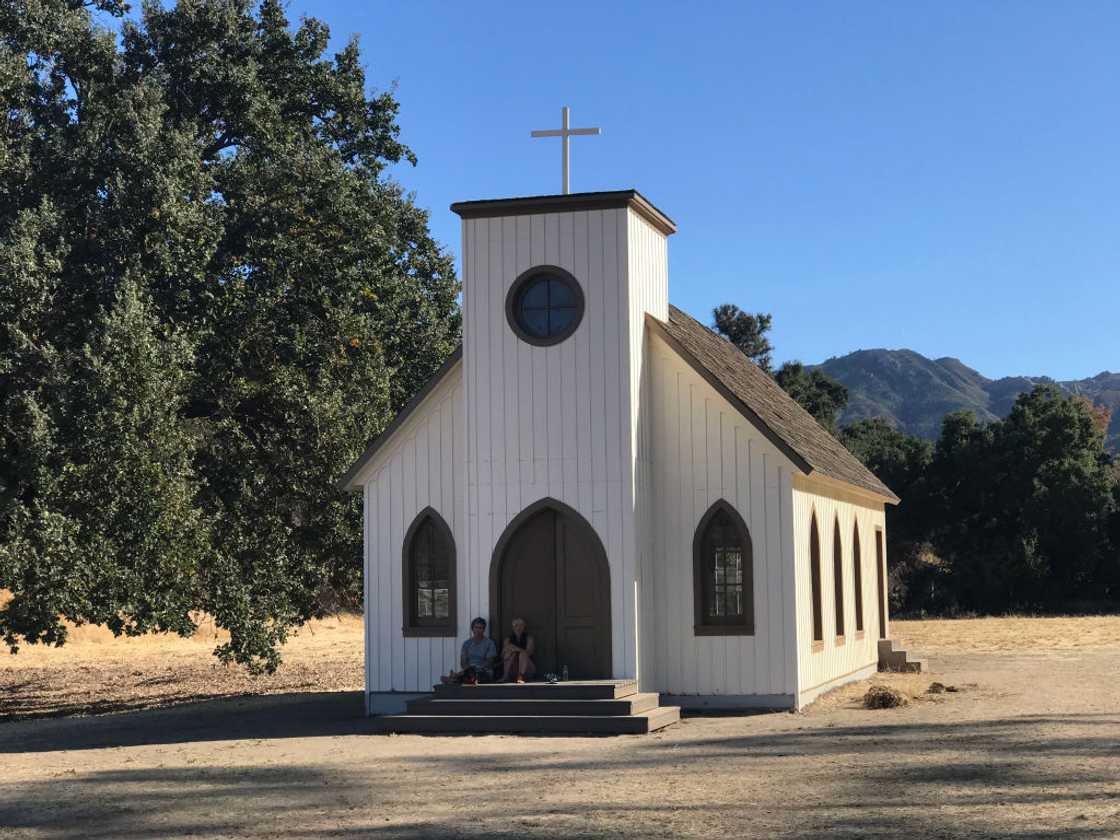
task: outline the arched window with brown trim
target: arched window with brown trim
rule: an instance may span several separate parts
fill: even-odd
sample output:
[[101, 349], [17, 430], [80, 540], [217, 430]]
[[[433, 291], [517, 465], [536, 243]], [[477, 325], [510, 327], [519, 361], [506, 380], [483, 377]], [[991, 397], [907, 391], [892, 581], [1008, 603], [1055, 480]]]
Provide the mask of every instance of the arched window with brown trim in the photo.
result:
[[813, 638], [813, 642], [823, 644], [822, 589], [821, 574], [820, 541], [816, 513], [811, 515], [810, 538], [811, 606]]
[[456, 565], [454, 538], [444, 519], [429, 506], [416, 517], [406, 533], [403, 545], [403, 632], [406, 637], [430, 636], [441, 637], [456, 635], [456, 594], [455, 587]]
[[835, 520], [833, 539], [833, 572], [835, 611], [835, 627], [837, 639], [842, 640], [845, 634], [842, 544], [842, 539], [838, 515]]
[[852, 551], [853, 559], [853, 582], [855, 601], [855, 611], [856, 633], [864, 633], [864, 616], [862, 572], [861, 547], [859, 533], [858, 520], [853, 523]]
[[739, 513], [727, 502], [721, 499], [713, 504], [701, 519], [694, 536], [694, 577], [695, 631], [697, 635], [754, 635], [753, 582], [753, 549], [749, 530]]

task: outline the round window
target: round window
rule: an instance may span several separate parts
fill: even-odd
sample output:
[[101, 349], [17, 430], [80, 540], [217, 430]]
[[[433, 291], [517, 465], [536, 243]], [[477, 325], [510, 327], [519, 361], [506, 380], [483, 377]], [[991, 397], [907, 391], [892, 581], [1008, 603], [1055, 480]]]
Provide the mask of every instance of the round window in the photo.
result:
[[584, 306], [582, 290], [573, 276], [564, 270], [549, 265], [531, 269], [520, 276], [511, 288], [506, 301], [507, 317], [511, 327], [523, 340], [536, 345], [550, 345], [560, 342], [576, 330], [582, 318]]

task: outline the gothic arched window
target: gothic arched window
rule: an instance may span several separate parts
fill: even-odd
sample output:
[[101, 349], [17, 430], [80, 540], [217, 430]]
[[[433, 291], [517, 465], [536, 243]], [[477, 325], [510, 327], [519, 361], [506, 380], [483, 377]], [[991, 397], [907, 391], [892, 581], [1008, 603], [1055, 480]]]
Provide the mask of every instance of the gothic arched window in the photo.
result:
[[845, 628], [843, 574], [842, 547], [842, 539], [838, 515], [835, 520], [833, 539], [833, 573], [835, 612], [835, 627], [837, 639], [842, 640], [845, 635]]
[[697, 635], [754, 635], [753, 582], [753, 548], [748, 528], [736, 510], [723, 499], [713, 504], [701, 519], [694, 536], [694, 575], [695, 631]]
[[819, 529], [815, 512], [811, 516], [810, 537], [810, 558], [812, 634], [814, 645], [823, 643], [822, 591]]
[[404, 539], [403, 558], [404, 623], [402, 628], [405, 636], [456, 636], [455, 615], [456, 602], [455, 581], [456, 565], [454, 539], [445, 521], [435, 510], [428, 507], [415, 518]]
[[859, 534], [858, 521], [853, 523], [853, 583], [855, 599], [855, 617], [857, 633], [862, 633], [864, 629], [864, 615], [863, 598], [861, 548]]

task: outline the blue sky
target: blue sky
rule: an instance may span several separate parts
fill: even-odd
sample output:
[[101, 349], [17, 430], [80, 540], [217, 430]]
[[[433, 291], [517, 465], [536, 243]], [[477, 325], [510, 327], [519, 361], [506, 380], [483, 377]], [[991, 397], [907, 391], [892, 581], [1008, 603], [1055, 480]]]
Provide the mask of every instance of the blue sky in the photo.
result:
[[602, 126], [603, 136], [572, 140], [572, 191], [637, 188], [679, 224], [670, 246], [670, 298], [702, 320], [722, 301], [774, 314], [777, 358], [816, 362], [860, 348], [907, 347], [933, 357], [953, 354], [986, 375], [1038, 374], [1077, 379], [1120, 366], [1120, 2], [1102, 2], [664, 3], [479, 4], [477, 3], [292, 2], [289, 14], [323, 18], [338, 45], [358, 34], [373, 88], [397, 85], [403, 138], [419, 155], [419, 167], [398, 167], [393, 173], [430, 212], [435, 236], [458, 255], [458, 220], [447, 208], [452, 201], [558, 192], [559, 141], [529, 139], [530, 129], [555, 127], [561, 104], [571, 105], [575, 126]]

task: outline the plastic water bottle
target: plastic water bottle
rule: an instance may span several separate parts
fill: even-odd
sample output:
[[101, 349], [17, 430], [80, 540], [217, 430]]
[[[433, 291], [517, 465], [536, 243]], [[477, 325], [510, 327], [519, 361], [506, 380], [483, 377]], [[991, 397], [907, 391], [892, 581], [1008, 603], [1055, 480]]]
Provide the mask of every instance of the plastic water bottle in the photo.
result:
[[562, 669], [562, 680], [566, 682], [569, 680], [569, 673], [567, 665], [564, 665]]

